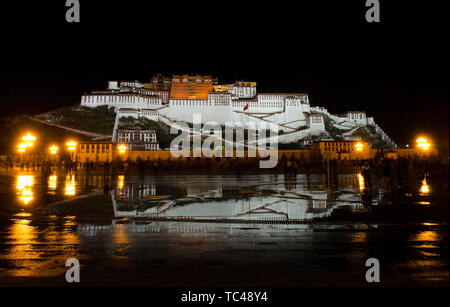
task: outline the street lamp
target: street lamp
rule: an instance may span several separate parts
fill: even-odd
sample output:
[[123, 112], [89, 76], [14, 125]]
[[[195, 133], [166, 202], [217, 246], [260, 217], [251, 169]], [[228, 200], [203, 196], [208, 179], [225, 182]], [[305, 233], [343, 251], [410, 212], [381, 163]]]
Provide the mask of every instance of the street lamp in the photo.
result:
[[22, 140], [29, 142], [34, 142], [36, 139], [36, 137], [35, 137], [29, 133], [27, 135], [22, 138]]
[[56, 156], [57, 153], [59, 149], [56, 145], [52, 145], [49, 149], [50, 155], [55, 156]]
[[430, 144], [427, 139], [423, 137], [419, 137], [416, 141], [417, 143], [417, 147], [425, 151], [429, 150], [431, 145]]
[[126, 152], [126, 145], [122, 144], [118, 145], [118, 150], [120, 154], [122, 154]]
[[54, 145], [49, 148], [50, 154], [55, 155], [57, 153], [58, 149], [58, 147]]
[[76, 145], [78, 144], [74, 141], [70, 141], [65, 144], [68, 146], [68, 150], [73, 152], [74, 151], [76, 150]]
[[[29, 133], [21, 138], [23, 142], [19, 144], [19, 149], [18, 149], [21, 154], [27, 151], [27, 148], [32, 147], [34, 146], [34, 142], [36, 139], [37, 138]], [[28, 151], [28, 160], [30, 160], [30, 151]], [[22, 157], [21, 155], [21, 159], [22, 161]]]
[[25, 143], [20, 143], [18, 146], [18, 150], [21, 154], [22, 153], [26, 151], [26, 147], [27, 147]]
[[356, 151], [362, 151], [363, 149], [363, 144], [359, 142], [356, 144], [355, 145]]

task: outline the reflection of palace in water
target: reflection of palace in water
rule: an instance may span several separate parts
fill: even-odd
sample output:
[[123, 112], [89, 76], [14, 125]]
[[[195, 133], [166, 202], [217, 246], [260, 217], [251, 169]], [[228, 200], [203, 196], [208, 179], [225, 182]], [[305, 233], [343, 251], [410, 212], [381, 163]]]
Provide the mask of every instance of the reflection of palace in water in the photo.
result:
[[335, 209], [344, 207], [352, 211], [360, 211], [364, 209], [358, 187], [361, 188], [361, 178], [356, 174], [339, 175], [337, 179], [340, 189], [331, 190], [321, 185], [314, 185], [314, 180], [308, 184], [305, 175], [298, 175], [294, 178], [289, 178], [279, 181], [251, 186], [233, 190], [221, 185], [220, 181], [204, 182], [193, 181], [181, 183], [184, 197], [176, 198], [165, 195], [158, 195], [154, 182], [141, 183], [137, 184], [124, 182], [123, 178], [119, 178], [118, 188], [111, 193], [115, 217], [142, 217], [164, 219], [213, 220], [224, 221], [228, 220], [247, 221], [299, 221], [304, 221], [328, 217]]
[[152, 196], [156, 195], [156, 188], [154, 183], [146, 182], [145, 181], [141, 183], [130, 184], [124, 185], [124, 176], [118, 176], [118, 181], [116, 190], [115, 194], [118, 199], [125, 199], [130, 201], [137, 200], [141, 200], [146, 198]]
[[[301, 221], [330, 216], [336, 208], [359, 212], [369, 205], [390, 203], [391, 192], [378, 186], [368, 189], [361, 174], [336, 174], [331, 180], [322, 174], [300, 174], [293, 176], [285, 176], [280, 174], [239, 176], [151, 176], [128, 176], [120, 175], [115, 178], [100, 176], [85, 176], [67, 173], [54, 173], [46, 177], [34, 173], [28, 174], [22, 173], [17, 175], [14, 187], [16, 194], [16, 202], [22, 206], [30, 207], [47, 202], [51, 202], [91, 193], [103, 193], [105, 185], [114, 186], [111, 193], [116, 217], [136, 217], [182, 219], [225, 220], [229, 219], [268, 221]], [[425, 178], [416, 186], [411, 186], [411, 191], [404, 190], [408, 200], [423, 205], [430, 205], [429, 197], [433, 190]]]

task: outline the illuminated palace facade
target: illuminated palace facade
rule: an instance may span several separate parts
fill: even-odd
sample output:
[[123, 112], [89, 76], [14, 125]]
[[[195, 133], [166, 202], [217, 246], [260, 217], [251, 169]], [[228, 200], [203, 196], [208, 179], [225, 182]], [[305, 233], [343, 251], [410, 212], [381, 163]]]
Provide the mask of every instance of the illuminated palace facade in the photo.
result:
[[[143, 117], [156, 121], [162, 121], [166, 123], [180, 121], [194, 123], [194, 115], [201, 115], [201, 123], [214, 122], [221, 124], [232, 123], [252, 124], [258, 127], [268, 127], [274, 124], [279, 131], [284, 131], [279, 141], [285, 143], [297, 141], [305, 138], [309, 135], [326, 135], [325, 124], [325, 117], [333, 121], [335, 128], [351, 132], [359, 126], [372, 125], [385, 141], [393, 147], [397, 146], [374, 121], [373, 117], [367, 117], [364, 111], [354, 111], [339, 115], [332, 115], [325, 108], [310, 106], [308, 95], [304, 93], [258, 93], [256, 82], [246, 82], [242, 81], [229, 84], [220, 84], [216, 78], [205, 75], [174, 75], [170, 78], [161, 75], [157, 75], [147, 82], [131, 81], [109, 81], [107, 89], [103, 90], [96, 90], [81, 96], [81, 106], [92, 107], [107, 105], [115, 108], [118, 120], [122, 117]], [[344, 132], [344, 139], [348, 139]]]
[[[308, 95], [303, 93], [257, 93], [256, 82], [236, 82], [232, 84], [219, 84], [217, 80], [209, 76], [174, 75], [170, 78], [158, 75], [154, 77], [147, 83], [135, 81], [109, 81], [107, 89], [93, 91], [89, 94], [83, 94], [80, 105], [91, 107], [106, 105], [112, 106], [122, 116], [146, 117], [157, 121], [159, 116], [163, 116], [173, 120], [179, 120], [187, 122], [193, 122], [193, 113], [200, 114], [202, 122], [213, 121], [223, 124], [227, 122], [258, 122], [273, 123], [284, 126], [284, 130], [292, 130], [308, 125], [310, 110]], [[321, 118], [314, 117], [314, 125], [320, 127]]]

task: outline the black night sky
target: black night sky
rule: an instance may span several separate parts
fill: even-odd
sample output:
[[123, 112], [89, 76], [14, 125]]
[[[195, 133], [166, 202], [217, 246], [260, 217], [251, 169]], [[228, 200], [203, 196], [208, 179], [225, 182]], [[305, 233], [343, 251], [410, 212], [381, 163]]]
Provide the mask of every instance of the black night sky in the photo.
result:
[[154, 73], [206, 73], [218, 77], [220, 81], [257, 80], [259, 92], [292, 91], [309, 93], [311, 105], [323, 106], [333, 113], [342, 113], [348, 110], [365, 110], [400, 145], [410, 143], [420, 132], [428, 135], [443, 148], [448, 149], [448, 1], [381, 1], [381, 23], [366, 23], [365, 18], [365, 0], [341, 1], [182, 1], [116, 1], [81, 1], [81, 23], [71, 24], [65, 22], [65, 0], [57, 1], [22, 1], [1, 6], [1, 25], [0, 104], [3, 115], [44, 112], [59, 107], [79, 103], [81, 94], [93, 89], [106, 87], [108, 79], [147, 81]]

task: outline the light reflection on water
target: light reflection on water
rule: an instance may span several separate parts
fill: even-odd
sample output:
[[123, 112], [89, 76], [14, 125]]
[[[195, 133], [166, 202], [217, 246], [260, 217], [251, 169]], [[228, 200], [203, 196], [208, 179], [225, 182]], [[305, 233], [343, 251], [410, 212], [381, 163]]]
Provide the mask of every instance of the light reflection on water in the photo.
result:
[[[7, 260], [10, 262], [3, 275], [7, 276], [22, 277], [42, 277], [55, 276], [65, 272], [64, 264], [69, 254], [77, 256], [78, 252], [73, 252], [73, 246], [81, 243], [80, 238], [78, 234], [69, 227], [57, 227], [51, 222], [43, 229], [38, 226], [33, 225], [32, 214], [23, 212], [15, 215], [12, 220], [12, 224], [7, 231], [5, 237], [8, 241], [5, 247], [0, 254], [0, 260]], [[71, 226], [77, 225], [72, 221]]]
[[65, 195], [72, 196], [74, 196], [76, 193], [75, 185], [76, 187], [75, 179], [75, 175], [71, 174], [70, 174], [66, 176], [65, 189]]
[[124, 185], [124, 181], [125, 177], [124, 175], [119, 175], [118, 177], [117, 184], [117, 188], [119, 189], [123, 189]]
[[425, 177], [422, 182], [422, 184], [420, 188], [420, 194], [423, 195], [428, 195], [430, 193], [430, 189], [428, 183], [427, 185], [427, 181]]
[[[413, 232], [411, 238], [417, 245], [409, 245], [399, 241], [391, 250], [384, 249], [385, 239], [392, 245], [393, 240], [386, 233], [382, 236], [370, 237], [368, 231], [342, 232], [349, 229], [344, 225], [316, 225], [312, 224], [298, 225], [248, 225], [244, 228], [237, 224], [230, 225], [207, 223], [150, 222], [114, 221], [109, 224], [78, 222], [72, 217], [65, 218], [57, 224], [53, 223], [44, 227], [32, 225], [31, 216], [18, 216], [7, 232], [7, 243], [1, 243], [0, 260], [8, 265], [0, 271], [0, 279], [7, 277], [59, 277], [64, 284], [65, 262], [66, 258], [77, 257], [85, 267], [81, 269], [84, 274], [93, 274], [99, 278], [105, 273], [115, 269], [123, 272], [130, 268], [134, 280], [139, 280], [139, 274], [135, 270], [147, 270], [146, 264], [161, 260], [161, 252], [166, 250], [165, 266], [170, 270], [172, 265], [180, 270], [180, 260], [191, 257], [194, 251], [202, 259], [210, 257], [226, 258], [228, 263], [236, 262], [235, 266], [253, 262], [246, 254], [253, 249], [268, 264], [274, 259], [286, 258], [296, 262], [301, 262], [302, 266], [315, 263], [315, 259], [330, 259], [330, 270], [337, 270], [333, 265], [333, 257], [340, 255], [350, 264], [357, 269], [361, 267], [369, 255], [378, 255], [381, 259], [388, 258], [391, 253], [402, 258], [395, 265], [401, 268], [407, 268], [412, 272], [408, 275], [417, 282], [423, 282], [424, 270], [428, 269], [426, 276], [445, 283], [446, 260], [438, 247], [440, 236], [436, 230], [421, 230]], [[126, 283], [131, 281], [117, 279], [116, 284]], [[344, 266], [343, 271], [352, 269]], [[296, 269], [291, 264], [288, 269]], [[303, 248], [298, 250], [299, 242]], [[427, 242], [433, 243], [429, 248]], [[310, 250], [307, 246], [315, 247]]]
[[48, 181], [48, 190], [51, 191], [55, 191], [57, 187], [57, 178], [59, 178], [55, 175], [51, 175], [53, 176], [49, 176]]
[[[73, 257], [81, 259], [83, 263], [93, 263], [106, 270], [107, 264], [97, 263], [94, 259], [103, 259], [104, 263], [110, 263], [120, 259], [123, 267], [139, 268], [139, 262], [144, 258], [150, 261], [161, 258], [160, 250], [171, 250], [174, 254], [167, 259], [169, 269], [172, 256], [175, 260], [185, 256], [181, 251], [194, 250], [205, 257], [219, 249], [239, 254], [240, 250], [253, 249], [262, 251], [267, 262], [282, 257], [294, 257], [290, 260], [296, 262], [298, 242], [336, 250], [329, 254], [313, 249], [308, 251], [305, 263], [316, 258], [340, 255], [357, 268], [368, 255], [377, 254], [388, 256], [392, 253], [403, 257], [395, 264], [414, 270], [429, 269], [433, 278], [443, 278], [442, 271], [448, 263], [440, 246], [445, 238], [437, 227], [440, 223], [423, 223], [420, 230], [399, 230], [405, 235], [401, 238], [391, 237], [391, 232], [376, 224], [352, 223], [264, 224], [257, 221], [307, 220], [330, 215], [338, 208], [349, 208], [351, 212], [359, 212], [368, 209], [362, 203], [360, 191], [365, 190], [360, 174], [338, 175], [336, 186], [329, 187], [325, 184], [326, 178], [321, 175], [287, 177], [281, 176], [244, 176], [237, 178], [233, 176], [117, 176], [117, 185], [111, 192], [111, 205], [115, 210], [115, 219], [98, 223], [80, 222], [77, 216], [47, 216], [45, 221], [36, 222], [37, 217], [26, 211], [13, 216], [0, 234], [0, 263], [7, 264], [0, 268], [0, 276], [29, 277], [62, 276], [65, 272], [65, 259]], [[82, 187], [102, 188], [105, 182], [101, 175], [87, 179], [82, 176], [63, 176], [54, 174], [45, 180], [36, 175], [18, 175], [15, 188], [20, 198], [25, 190], [30, 190], [34, 198], [28, 201], [28, 205], [35, 204], [40, 193], [52, 192], [67, 198], [84, 193]], [[191, 218], [189, 222], [136, 221], [122, 218], [129, 216]], [[213, 223], [205, 221], [219, 218], [242, 221], [242, 223]], [[371, 202], [379, 201], [378, 187], [374, 187]], [[384, 248], [385, 242], [394, 242], [392, 251]], [[42, 191], [37, 189], [41, 181], [45, 187]], [[383, 236], [372, 236], [372, 232], [381, 232]], [[414, 188], [417, 195], [423, 191], [417, 189], [417, 184]]]
[[439, 234], [435, 231], [422, 231], [413, 235], [409, 240], [410, 241], [423, 243], [418, 247], [424, 248], [428, 248], [437, 247], [436, 245], [440, 239]]
[[[66, 198], [88, 193], [92, 189], [103, 189], [106, 183], [112, 190], [112, 203], [116, 217], [127, 217], [142, 216], [146, 217], [209, 218], [221, 219], [225, 218], [271, 220], [307, 220], [329, 216], [334, 209], [344, 207], [354, 212], [360, 212], [368, 209], [361, 204], [371, 205], [386, 201], [386, 191], [377, 186], [367, 189], [363, 177], [360, 173], [350, 174], [338, 174], [332, 187], [327, 187], [325, 175], [318, 174], [290, 176], [286, 177], [279, 174], [242, 177], [226, 176], [181, 176], [132, 176], [118, 175], [114, 180], [95, 175], [88, 178], [81, 175], [67, 174], [59, 176], [55, 173], [47, 177], [46, 190], [36, 189], [36, 175], [17, 175], [17, 201], [23, 205], [42, 203], [41, 197], [43, 191], [48, 195], [54, 196], [53, 202]], [[416, 194], [423, 198], [416, 200], [415, 204], [428, 205], [432, 204], [426, 197], [431, 195], [429, 183], [425, 178]], [[47, 198], [47, 203], [51, 202], [53, 198]]]
[[[103, 178], [99, 179], [101, 176], [96, 176], [87, 180], [82, 176], [78, 176], [75, 174], [58, 174], [55, 172], [46, 178], [39, 173], [23, 174], [22, 172], [15, 176], [16, 180], [15, 185], [17, 203], [24, 207], [30, 207], [38, 204], [43, 205], [66, 198], [74, 197], [78, 194], [88, 193], [90, 188], [98, 188], [102, 183]], [[45, 198], [45, 195], [53, 196], [50, 198]]]
[[365, 184], [364, 177], [360, 174], [362, 173], [358, 173], [357, 177], [358, 175], [359, 190], [362, 192], [365, 188]]
[[32, 175], [18, 175], [17, 178], [17, 182], [16, 187], [19, 201], [25, 205], [27, 205], [34, 199], [33, 194], [32, 188], [34, 184], [34, 176]]

